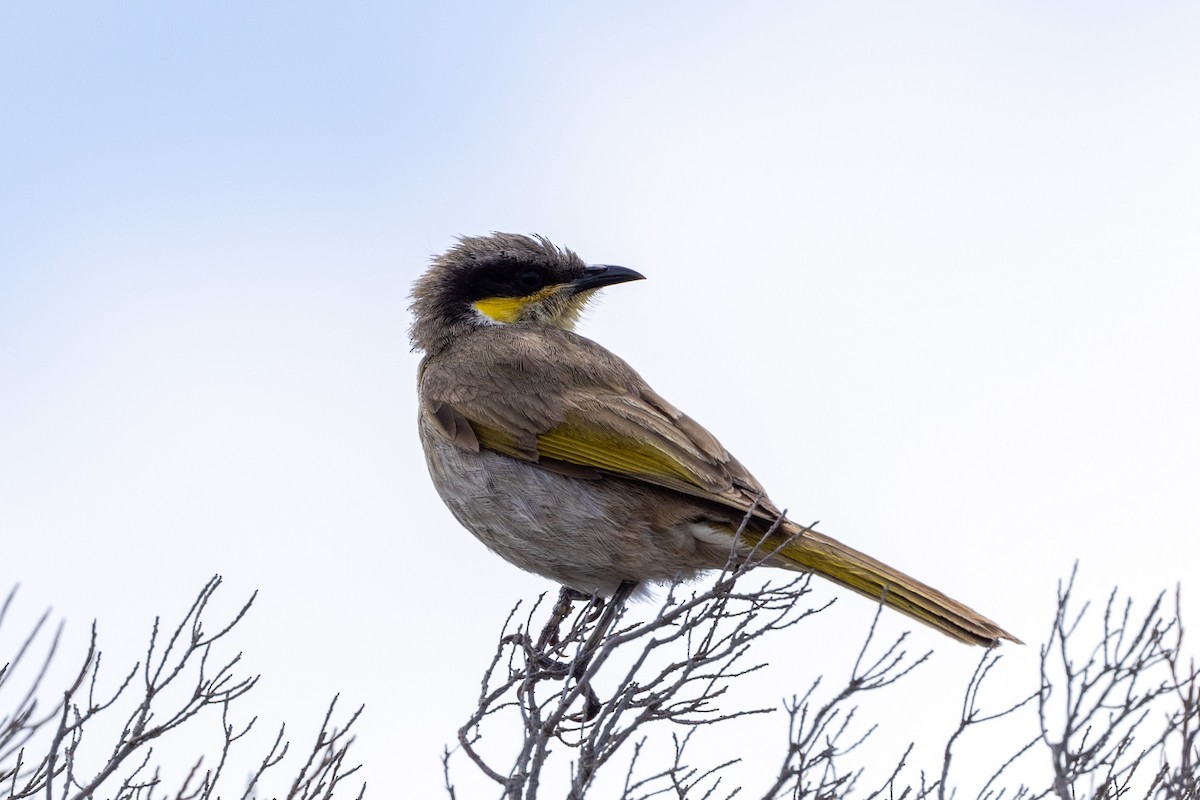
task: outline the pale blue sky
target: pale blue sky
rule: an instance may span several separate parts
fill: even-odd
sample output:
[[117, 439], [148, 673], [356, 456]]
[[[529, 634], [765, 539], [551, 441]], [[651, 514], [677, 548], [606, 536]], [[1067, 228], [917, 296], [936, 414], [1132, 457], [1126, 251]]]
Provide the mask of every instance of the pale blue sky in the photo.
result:
[[[1084, 587], [1098, 597], [1115, 583], [1144, 598], [1193, 572], [1200, 505], [1200, 224], [1200, 10], [1191, 3], [813, 4], [29, 3], [0, 8], [0, 588], [21, 580], [26, 614], [53, 603], [78, 641], [98, 615], [114, 658], [136, 658], [152, 614], [175, 615], [210, 574], [224, 573], [229, 603], [262, 589], [240, 645], [262, 679], [260, 714], [309, 724], [332, 693], [369, 705], [358, 743], [375, 796], [436, 796], [440, 752], [466, 714], [506, 609], [549, 586], [498, 561], [456, 525], [430, 488], [413, 426], [415, 357], [407, 351], [407, 287], [455, 235], [500, 230], [542, 233], [591, 260], [635, 267], [650, 280], [610, 290], [582, 329], [628, 359], [667, 397], [716, 433], [792, 513], [962, 598], [1035, 644], [1049, 624], [1055, 581], [1082, 558]], [[780, 652], [757, 688], [769, 705], [846, 662], [871, 616], [870, 605], [847, 598]], [[949, 729], [976, 655], [919, 632], [939, 656], [906, 694], [923, 722], [901, 708], [891, 746]], [[1011, 685], [1032, 687], [1033, 646], [1010, 654]], [[782, 721], [754, 732], [772, 770]]]

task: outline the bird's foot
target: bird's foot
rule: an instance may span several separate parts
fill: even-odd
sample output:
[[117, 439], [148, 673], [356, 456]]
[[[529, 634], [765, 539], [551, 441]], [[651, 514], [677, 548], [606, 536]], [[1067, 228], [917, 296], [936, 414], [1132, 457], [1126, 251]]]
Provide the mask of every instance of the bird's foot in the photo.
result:
[[571, 613], [575, 602], [581, 600], [589, 600], [593, 597], [566, 586], [562, 586], [557, 600], [549, 618], [542, 630], [536, 644], [536, 649], [543, 653], [548, 649], [552, 649], [560, 644], [559, 630], [562, 623]]

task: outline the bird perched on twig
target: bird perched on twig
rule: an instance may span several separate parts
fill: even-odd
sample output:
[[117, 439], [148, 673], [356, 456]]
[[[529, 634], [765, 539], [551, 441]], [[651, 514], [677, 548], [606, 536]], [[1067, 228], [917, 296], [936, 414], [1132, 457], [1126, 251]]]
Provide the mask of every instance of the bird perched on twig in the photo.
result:
[[989, 646], [1014, 636], [968, 607], [890, 567], [827, 536], [784, 519], [759, 483], [710, 433], [660, 396], [625, 362], [600, 345], [572, 331], [587, 301], [602, 287], [644, 278], [640, 273], [620, 266], [592, 265], [541, 237], [501, 234], [465, 238], [437, 259], [413, 287], [413, 347], [426, 353], [419, 369], [419, 432], [433, 482], [447, 506], [464, 526], [507, 561], [584, 593], [624, 597], [639, 583], [667, 581], [726, 566], [731, 551], [770, 553], [769, 565], [816, 573], [965, 642]]

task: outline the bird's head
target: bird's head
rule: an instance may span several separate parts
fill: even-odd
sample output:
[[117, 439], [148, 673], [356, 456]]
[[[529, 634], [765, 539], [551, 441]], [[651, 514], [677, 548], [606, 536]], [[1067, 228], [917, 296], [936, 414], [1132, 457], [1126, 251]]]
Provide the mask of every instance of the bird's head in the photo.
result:
[[495, 233], [489, 236], [462, 237], [457, 245], [434, 259], [426, 273], [414, 284], [411, 308], [414, 318], [410, 333], [414, 348], [432, 354], [455, 338], [483, 326], [516, 324], [537, 324], [571, 330], [596, 289], [645, 277], [625, 267], [587, 264], [571, 251], [558, 248], [541, 236], [531, 237], [517, 234]]

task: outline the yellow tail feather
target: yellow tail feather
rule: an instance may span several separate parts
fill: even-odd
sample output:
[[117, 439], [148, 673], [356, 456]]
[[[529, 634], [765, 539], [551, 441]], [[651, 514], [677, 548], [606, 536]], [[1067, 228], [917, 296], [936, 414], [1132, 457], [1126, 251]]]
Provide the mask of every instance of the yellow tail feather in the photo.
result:
[[1020, 644], [1020, 640], [977, 612], [934, 589], [828, 536], [786, 522], [781, 533], [793, 537], [778, 552], [778, 557], [799, 570], [813, 572], [843, 586], [890, 607], [965, 643], [994, 647], [1004, 639]]

